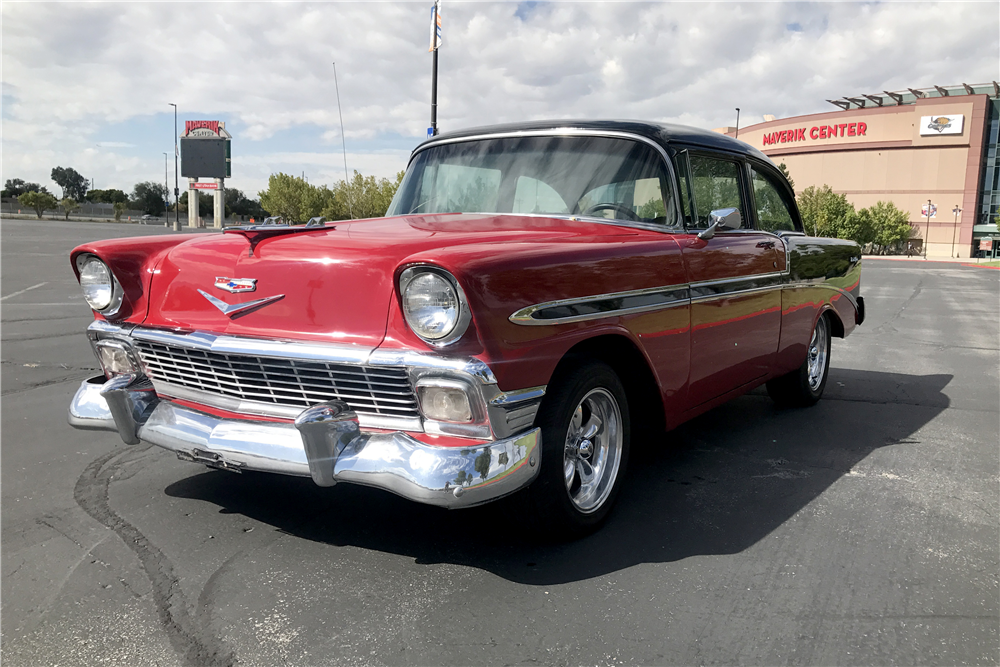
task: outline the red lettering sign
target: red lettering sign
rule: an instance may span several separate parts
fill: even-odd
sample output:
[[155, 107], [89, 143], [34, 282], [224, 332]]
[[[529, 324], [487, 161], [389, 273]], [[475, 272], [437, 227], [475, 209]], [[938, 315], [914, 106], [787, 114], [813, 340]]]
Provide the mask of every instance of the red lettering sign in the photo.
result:
[[185, 135], [190, 134], [192, 130], [204, 128], [209, 130], [216, 134], [219, 134], [219, 121], [193, 121], [189, 120], [185, 122]]
[[862, 136], [866, 135], [866, 131], [867, 127], [866, 123], [860, 122], [859, 121], [858, 125], [857, 135]]

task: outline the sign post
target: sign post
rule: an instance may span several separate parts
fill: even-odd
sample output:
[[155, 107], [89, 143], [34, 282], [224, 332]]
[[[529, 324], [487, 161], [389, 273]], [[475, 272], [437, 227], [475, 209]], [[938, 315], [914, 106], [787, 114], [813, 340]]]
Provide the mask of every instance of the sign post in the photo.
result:
[[923, 247], [924, 253], [923, 251], [924, 258], [926, 261], [929, 242], [929, 221], [931, 217], [935, 217], [937, 209], [930, 199], [928, 199], [927, 204], [922, 207], [921, 213], [926, 216], [926, 223]]
[[958, 216], [962, 213], [962, 209], [956, 204], [954, 209], [952, 211], [955, 217], [955, 220], [953, 230], [952, 257], [955, 257], [955, 248], [956, 238], [958, 226]]

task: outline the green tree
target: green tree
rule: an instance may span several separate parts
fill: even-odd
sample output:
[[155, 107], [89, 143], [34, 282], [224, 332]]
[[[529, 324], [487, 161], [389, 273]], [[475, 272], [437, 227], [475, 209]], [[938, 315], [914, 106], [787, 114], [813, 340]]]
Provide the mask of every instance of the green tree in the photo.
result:
[[[198, 190], [198, 194], [199, 212], [212, 211], [214, 204], [214, 196]], [[179, 210], [186, 212], [188, 209], [188, 191], [183, 191], [179, 199]]]
[[19, 197], [23, 194], [30, 192], [40, 192], [46, 194], [50, 194], [46, 188], [36, 183], [28, 183], [21, 179], [16, 178], [14, 179], [8, 179], [0, 196], [6, 199]]
[[95, 203], [109, 203], [113, 204], [117, 202], [128, 202], [128, 195], [120, 189], [107, 189], [105, 190], [95, 189], [87, 192], [85, 199], [90, 202]]
[[18, 199], [19, 203], [35, 210], [37, 217], [41, 219], [45, 210], [50, 210], [56, 208], [58, 201], [51, 194], [35, 191], [31, 191], [21, 195]]
[[899, 245], [911, 237], [913, 229], [909, 222], [909, 217], [907, 213], [897, 208], [892, 201], [879, 201], [871, 207], [860, 210], [859, 215], [868, 219], [873, 232], [872, 242], [884, 249]]
[[60, 208], [62, 208], [65, 215], [65, 219], [68, 220], [70, 213], [80, 208], [80, 204], [76, 200], [67, 197], [60, 201], [59, 204]]
[[327, 187], [316, 187], [301, 178], [279, 172], [269, 177], [267, 190], [259, 192], [260, 206], [272, 216], [279, 216], [292, 223], [302, 223], [313, 217], [320, 216], [333, 194]]
[[120, 222], [122, 215], [126, 209], [126, 202], [115, 202], [113, 205], [114, 218], [116, 222]]
[[165, 211], [167, 192], [166, 187], [162, 184], [148, 181], [139, 183], [134, 186], [132, 195], [130, 199], [134, 207], [150, 215], [160, 215]]
[[812, 232], [814, 236], [836, 237], [840, 235], [840, 230], [854, 213], [854, 207], [843, 194], [836, 194], [828, 184], [820, 187], [812, 186], [805, 189], [797, 199], [798, 208], [807, 232]]
[[240, 215], [251, 216], [257, 218], [261, 218], [265, 216], [266, 212], [261, 206], [259, 201], [254, 199], [249, 198], [239, 189], [231, 188], [225, 190], [225, 205], [229, 215]]
[[62, 188], [63, 194], [63, 198], [71, 198], [78, 201], [84, 200], [88, 187], [88, 179], [72, 168], [54, 167], [51, 172], [51, 177], [54, 182]]
[[353, 178], [348, 182], [342, 180], [335, 183], [329, 195], [325, 195], [326, 203], [321, 214], [330, 220], [357, 219], [380, 217], [385, 214], [406, 172], [399, 171], [393, 181], [385, 178], [377, 179], [373, 176], [365, 177], [355, 170]]
[[778, 165], [778, 168], [785, 177], [788, 182], [794, 193], [794, 182], [785, 164], [783, 162]]

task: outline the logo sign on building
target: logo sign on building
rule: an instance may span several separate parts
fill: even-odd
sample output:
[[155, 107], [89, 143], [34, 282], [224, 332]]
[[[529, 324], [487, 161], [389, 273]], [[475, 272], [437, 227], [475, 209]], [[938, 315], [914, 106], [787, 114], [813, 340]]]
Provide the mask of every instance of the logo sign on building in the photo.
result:
[[924, 204], [921, 208], [921, 216], [926, 218], [927, 217], [936, 217], [937, 209], [936, 205], [932, 204]]
[[948, 135], [959, 135], [963, 134], [964, 116], [963, 114], [951, 115], [927, 116], [921, 117], [920, 126], [920, 135], [925, 136]]

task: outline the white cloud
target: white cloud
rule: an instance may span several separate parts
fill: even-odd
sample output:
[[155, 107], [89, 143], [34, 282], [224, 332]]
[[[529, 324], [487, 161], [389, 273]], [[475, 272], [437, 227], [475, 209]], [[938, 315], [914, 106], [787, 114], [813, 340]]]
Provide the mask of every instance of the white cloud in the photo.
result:
[[[106, 187], [162, 178], [162, 150], [172, 151], [170, 127], [159, 128], [160, 138], [129, 136], [177, 103], [182, 112], [222, 119], [235, 129], [233, 186], [255, 193], [271, 171], [305, 172], [333, 180], [343, 175], [339, 122], [332, 64], [336, 60], [350, 167], [388, 177], [405, 164], [406, 152], [424, 136], [429, 119], [428, 1], [424, 2], [291, 4], [247, 3], [3, 3], [3, 176], [46, 182], [52, 166], [72, 166]], [[677, 4], [585, 3], [518, 4], [445, 2], [443, 12], [444, 43], [440, 55], [439, 123], [443, 130], [537, 118], [643, 118], [712, 127], [732, 124], [737, 105], [748, 123], [767, 113], [783, 116], [826, 110], [825, 98], [928, 85], [982, 82], [996, 78], [999, 20], [994, 3]]]

